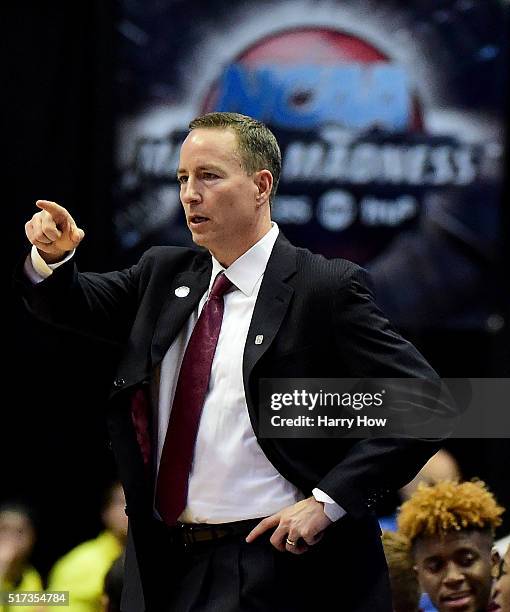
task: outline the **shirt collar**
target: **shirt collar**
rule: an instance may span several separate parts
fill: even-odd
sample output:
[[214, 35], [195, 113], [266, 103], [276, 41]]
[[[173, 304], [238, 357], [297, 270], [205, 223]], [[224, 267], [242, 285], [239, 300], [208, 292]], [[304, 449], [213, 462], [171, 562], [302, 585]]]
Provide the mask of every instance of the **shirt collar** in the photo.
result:
[[272, 227], [263, 237], [226, 269], [212, 255], [212, 273], [208, 292], [210, 292], [213, 283], [218, 273], [225, 271], [225, 274], [230, 281], [248, 297], [252, 294], [259, 280], [264, 273], [273, 248], [279, 233], [278, 225], [272, 221]]

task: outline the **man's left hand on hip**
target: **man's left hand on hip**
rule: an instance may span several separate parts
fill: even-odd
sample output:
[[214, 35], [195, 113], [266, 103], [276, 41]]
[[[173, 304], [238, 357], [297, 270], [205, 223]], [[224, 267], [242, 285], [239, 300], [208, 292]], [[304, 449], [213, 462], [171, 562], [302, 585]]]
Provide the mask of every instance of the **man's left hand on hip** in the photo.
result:
[[310, 497], [284, 509], [264, 519], [246, 536], [246, 542], [250, 543], [269, 529], [276, 527], [270, 539], [271, 544], [278, 550], [282, 552], [286, 551], [295, 554], [302, 554], [322, 539], [325, 529], [333, 522], [325, 515], [322, 502], [316, 501], [314, 497]]

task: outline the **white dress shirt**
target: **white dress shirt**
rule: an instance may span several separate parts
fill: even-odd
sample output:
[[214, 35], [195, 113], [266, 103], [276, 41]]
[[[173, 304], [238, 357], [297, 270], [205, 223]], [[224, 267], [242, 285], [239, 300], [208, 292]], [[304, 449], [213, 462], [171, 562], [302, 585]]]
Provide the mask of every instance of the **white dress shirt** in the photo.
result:
[[[274, 222], [269, 232], [225, 270], [216, 259], [212, 256], [212, 272], [208, 289], [202, 297], [199, 304], [173, 342], [162, 361], [157, 419], [157, 464], [159, 465], [179, 372], [186, 347], [201, 310], [205, 303], [217, 274], [223, 270], [234, 286], [224, 296], [224, 314], [216, 351], [212, 365], [210, 380], [200, 420], [189, 483], [187, 506], [180, 517], [181, 521], [191, 523], [220, 523], [268, 516], [304, 498], [303, 493], [281, 475], [264, 454], [257, 440], [251, 424], [245, 398], [242, 369], [244, 348], [256, 301], [266, 267], [279, 232], [278, 227]], [[57, 264], [46, 265], [34, 247], [24, 269], [33, 282], [39, 282], [51, 274], [54, 269], [72, 257], [73, 253]], [[313, 493], [318, 501], [324, 502], [324, 511], [331, 520], [337, 520], [346, 512], [322, 491], [314, 488]]]

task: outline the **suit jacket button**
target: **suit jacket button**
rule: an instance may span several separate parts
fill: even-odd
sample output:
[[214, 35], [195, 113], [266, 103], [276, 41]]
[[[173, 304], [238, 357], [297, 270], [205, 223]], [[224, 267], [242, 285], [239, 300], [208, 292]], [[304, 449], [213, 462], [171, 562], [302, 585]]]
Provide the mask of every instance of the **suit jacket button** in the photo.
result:
[[118, 378], [114, 380], [114, 386], [118, 388], [123, 386], [126, 382], [124, 378]]

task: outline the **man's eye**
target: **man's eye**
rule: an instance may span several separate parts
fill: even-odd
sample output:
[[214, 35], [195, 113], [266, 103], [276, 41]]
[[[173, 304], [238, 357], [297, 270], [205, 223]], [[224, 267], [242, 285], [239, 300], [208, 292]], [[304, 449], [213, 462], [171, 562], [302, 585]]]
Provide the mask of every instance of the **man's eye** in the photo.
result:
[[426, 570], [432, 573], [436, 573], [441, 570], [442, 564], [439, 560], [434, 560], [427, 562], [425, 565]]
[[182, 185], [183, 184], [187, 182], [187, 176], [178, 176], [177, 179], [178, 183]]
[[474, 555], [470, 554], [466, 555], [463, 555], [460, 559], [460, 565], [466, 567], [470, 566], [474, 563], [475, 559]]
[[214, 179], [219, 177], [215, 174], [210, 172], [204, 172], [203, 175], [204, 178], [207, 179]]

